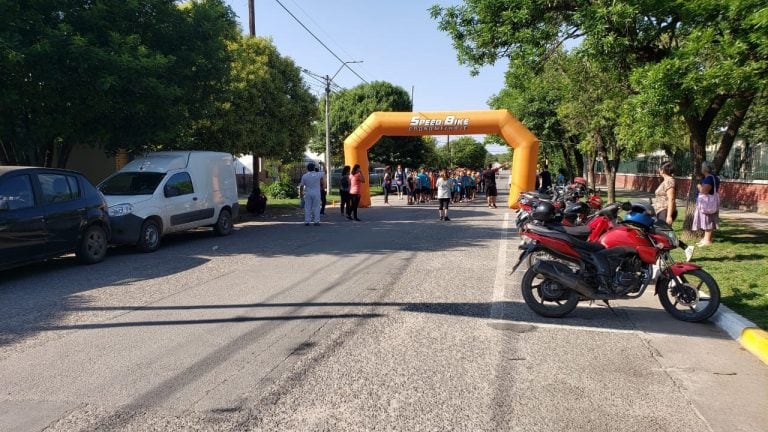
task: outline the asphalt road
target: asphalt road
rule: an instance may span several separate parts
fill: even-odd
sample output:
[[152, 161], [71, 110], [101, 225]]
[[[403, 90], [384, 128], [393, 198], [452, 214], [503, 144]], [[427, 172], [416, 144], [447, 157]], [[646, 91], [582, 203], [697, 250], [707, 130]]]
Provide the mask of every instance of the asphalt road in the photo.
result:
[[383, 207], [379, 197], [372, 208], [360, 210], [361, 223], [348, 222], [333, 207], [321, 227], [305, 227], [297, 215], [242, 222], [232, 236], [220, 238], [205, 230], [169, 237], [157, 253], [140, 255], [129, 248], [113, 249], [104, 263], [83, 268], [72, 256], [0, 274], [0, 431], [185, 430], [305, 430], [352, 431], [368, 430], [563, 431], [768, 431], [768, 368], [710, 324], [684, 324], [669, 317], [652, 296], [607, 307], [584, 304], [565, 320], [537, 318], [523, 303], [519, 291], [520, 274], [508, 275], [517, 254], [518, 239], [508, 227], [511, 216], [505, 208], [489, 209], [478, 202], [451, 209], [451, 222], [438, 222], [435, 206], [406, 206], [395, 198], [393, 207]]

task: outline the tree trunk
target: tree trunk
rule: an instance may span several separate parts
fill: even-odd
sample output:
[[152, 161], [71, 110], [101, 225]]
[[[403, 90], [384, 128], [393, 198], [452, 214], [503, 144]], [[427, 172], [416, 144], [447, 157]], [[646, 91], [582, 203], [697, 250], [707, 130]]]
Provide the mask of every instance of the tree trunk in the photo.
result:
[[565, 169], [569, 172], [569, 176], [575, 172], [575, 167], [572, 156], [571, 147], [564, 145], [560, 146], [565, 164], [566, 165]]
[[690, 113], [693, 102], [687, 99], [680, 102], [680, 110], [683, 114], [685, 122], [689, 132], [689, 137], [690, 149], [693, 163], [691, 175], [691, 184], [686, 200], [686, 206], [685, 219], [683, 225], [683, 239], [693, 239], [696, 235], [692, 230], [693, 217], [695, 209], [697, 190], [696, 186], [700, 178], [702, 162], [706, 160], [706, 145], [708, 132], [715, 118], [727, 101], [729, 96], [720, 94], [713, 97], [708, 107], [702, 115], [694, 114]]
[[685, 120], [689, 128], [689, 134], [690, 148], [693, 164], [693, 171], [691, 174], [691, 181], [689, 190], [686, 199], [686, 204], [685, 219], [683, 225], [683, 238], [689, 240], [695, 238], [696, 234], [692, 230], [693, 218], [696, 208], [697, 184], [700, 176], [701, 166], [706, 157], [706, 137], [707, 131], [700, 127], [700, 121], [691, 121]]
[[735, 107], [733, 113], [730, 115], [726, 129], [722, 137], [716, 153], [713, 159], [713, 163], [715, 167], [715, 171], [719, 173], [725, 163], [734, 143], [735, 139], [751, 105], [755, 98], [755, 94], [752, 93], [735, 100]]
[[586, 154], [587, 159], [586, 163], [587, 167], [587, 181], [588, 185], [591, 185], [594, 189], [595, 185], [595, 165], [596, 159], [593, 152], [588, 152], [587, 156]]

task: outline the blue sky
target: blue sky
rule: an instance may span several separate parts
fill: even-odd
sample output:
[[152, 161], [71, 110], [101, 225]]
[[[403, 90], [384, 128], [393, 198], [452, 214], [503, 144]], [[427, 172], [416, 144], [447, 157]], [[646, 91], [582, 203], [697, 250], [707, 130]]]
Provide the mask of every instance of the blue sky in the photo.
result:
[[[446, 34], [437, 30], [437, 22], [429, 17], [428, 9], [432, 4], [451, 5], [459, 2], [410, 0], [282, 0], [280, 1], [340, 57], [345, 61], [362, 60], [364, 63], [349, 65], [368, 81], [387, 81], [414, 92], [414, 110], [419, 111], [474, 110], [488, 109], [487, 101], [503, 87], [506, 62], [482, 69], [477, 77], [470, 76], [469, 68], [458, 64], [451, 40]], [[315, 40], [274, 0], [255, 0], [256, 35], [270, 37], [282, 54], [291, 57], [301, 67], [321, 75], [333, 75], [342, 64]], [[247, 32], [247, 0], [226, 0], [238, 16], [243, 30]], [[346, 69], [337, 74], [335, 82], [342, 87], [349, 88], [361, 83], [360, 79]], [[317, 94], [322, 88], [308, 79]], [[488, 148], [495, 153], [505, 149]], [[442, 143], [446, 137], [436, 137]]]

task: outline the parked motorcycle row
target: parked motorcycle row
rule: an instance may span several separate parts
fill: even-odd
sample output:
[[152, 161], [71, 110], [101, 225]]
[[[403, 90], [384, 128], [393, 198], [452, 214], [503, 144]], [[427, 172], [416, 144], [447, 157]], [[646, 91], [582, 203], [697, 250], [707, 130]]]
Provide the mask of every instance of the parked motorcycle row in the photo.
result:
[[[637, 202], [613, 203], [603, 207], [598, 194], [588, 190], [583, 179], [577, 178], [573, 184], [546, 194], [532, 192], [521, 194], [516, 222], [518, 231], [523, 239], [519, 261], [513, 268], [513, 273], [526, 261], [528, 266], [521, 283], [522, 295], [527, 305], [535, 312], [546, 317], [562, 317], [573, 311], [580, 301], [604, 301], [640, 298], [651, 284], [665, 310], [679, 320], [690, 322], [702, 322], [715, 314], [720, 302], [720, 291], [715, 279], [698, 265], [686, 262], [676, 262], [669, 253], [680, 245], [671, 225], [655, 219], [654, 209], [648, 204]], [[623, 218], [618, 215], [621, 211], [625, 212]]]

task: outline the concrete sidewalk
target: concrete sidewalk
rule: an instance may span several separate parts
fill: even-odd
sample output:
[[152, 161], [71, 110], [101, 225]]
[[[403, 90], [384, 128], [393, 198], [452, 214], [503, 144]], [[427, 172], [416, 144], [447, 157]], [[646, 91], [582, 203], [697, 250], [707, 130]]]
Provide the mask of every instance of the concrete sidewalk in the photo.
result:
[[[759, 328], [757, 325], [723, 305], [722, 304], [718, 311], [710, 320], [740, 343], [743, 347], [768, 364], [768, 332]], [[768, 231], [768, 215], [733, 209], [720, 209], [720, 218], [751, 227], [758, 231]], [[644, 201], [653, 197], [654, 193], [624, 189], [616, 189], [616, 195]], [[685, 209], [686, 201], [678, 199], [677, 204], [678, 208]]]

